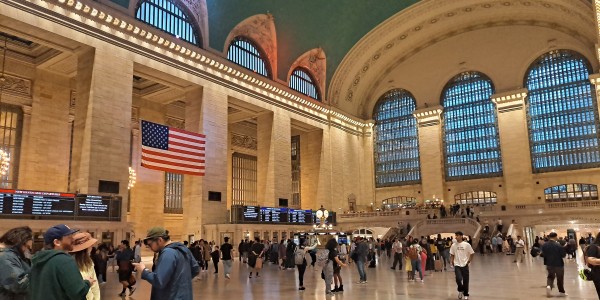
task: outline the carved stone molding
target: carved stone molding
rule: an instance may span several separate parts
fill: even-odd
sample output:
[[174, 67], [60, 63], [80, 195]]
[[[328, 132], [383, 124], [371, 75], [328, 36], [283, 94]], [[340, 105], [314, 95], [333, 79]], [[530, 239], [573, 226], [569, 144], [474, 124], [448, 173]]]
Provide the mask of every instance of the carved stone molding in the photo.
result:
[[29, 116], [31, 115], [32, 111], [32, 106], [27, 105], [23, 105], [22, 107], [21, 105], [24, 115]]
[[253, 150], [257, 150], [257, 140], [256, 138], [241, 134], [236, 133], [232, 133], [231, 144], [238, 147], [245, 148]]
[[271, 14], [258, 14], [250, 17], [239, 23], [229, 34], [225, 42], [224, 51], [225, 58], [227, 55], [228, 47], [233, 39], [239, 36], [247, 37], [257, 44], [267, 57], [274, 78], [277, 77], [277, 40], [274, 19]]
[[176, 118], [171, 116], [167, 116], [165, 122], [167, 126], [176, 128], [180, 129], [184, 129], [185, 127], [185, 121], [182, 119]]
[[131, 117], [131, 121], [137, 123], [139, 122], [139, 107], [132, 106]]
[[516, 110], [523, 110], [525, 103], [525, 98], [527, 97], [528, 91], [527, 89], [518, 89], [520, 90], [506, 92], [492, 95], [492, 100], [496, 105], [498, 113], [502, 113], [511, 111]]
[[441, 122], [441, 115], [443, 112], [443, 106], [433, 106], [435, 107], [424, 108], [415, 110], [413, 114], [417, 120], [418, 126], [423, 127], [439, 125]]
[[2, 92], [10, 93], [12, 94], [26, 96], [31, 96], [31, 80], [18, 77], [10, 75], [4, 74], [4, 80], [0, 82], [0, 87], [2, 90]]

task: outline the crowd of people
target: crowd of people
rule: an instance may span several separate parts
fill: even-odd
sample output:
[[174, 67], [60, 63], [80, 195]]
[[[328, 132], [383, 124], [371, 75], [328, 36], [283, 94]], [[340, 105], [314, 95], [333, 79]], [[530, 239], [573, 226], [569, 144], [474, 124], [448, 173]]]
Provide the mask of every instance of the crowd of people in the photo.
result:
[[[219, 273], [219, 264], [223, 263], [225, 279], [230, 279], [235, 249], [226, 236], [222, 245], [202, 240], [189, 244], [172, 241], [168, 231], [161, 227], [151, 228], [144, 239], [136, 242], [132, 249], [126, 239], [116, 248], [100, 243], [88, 233], [72, 229], [65, 225], [59, 225], [49, 228], [44, 235], [44, 249], [32, 255], [33, 233], [29, 227], [19, 227], [10, 230], [0, 237], [0, 299], [45, 299], [101, 299], [99, 286], [107, 281], [107, 268], [117, 266], [118, 280], [122, 286], [121, 296], [134, 294], [136, 287], [136, 276], [152, 285], [151, 299], [193, 299], [192, 281], [203, 271], [207, 272], [211, 259], [215, 275]], [[382, 264], [382, 258], [387, 256], [391, 270], [405, 270], [407, 281], [425, 283], [426, 274], [436, 271], [454, 271], [459, 299], [469, 299], [470, 266], [475, 253], [471, 245], [473, 240], [459, 231], [452, 237], [408, 237], [391, 239], [355, 238], [350, 244], [340, 243], [333, 237], [327, 240], [324, 246], [310, 245], [308, 240], [301, 238], [296, 243], [293, 239], [266, 241], [258, 239], [241, 241], [238, 247], [240, 263], [249, 265], [249, 278], [259, 278], [265, 264], [275, 265], [281, 270], [298, 270], [298, 290], [305, 290], [304, 273], [310, 267], [320, 270], [327, 296], [344, 292], [344, 282], [340, 270], [354, 263], [359, 276], [358, 285], [368, 284], [366, 268], [374, 268]], [[567, 296], [564, 287], [564, 258], [575, 259], [578, 249], [583, 250], [585, 262], [591, 270], [590, 274], [600, 298], [600, 233], [595, 238], [591, 235], [580, 238], [578, 245], [573, 239], [559, 238], [555, 232], [536, 238], [530, 253], [532, 257], [542, 256], [547, 270], [547, 294], [553, 295], [555, 279], [559, 296]], [[479, 242], [481, 254], [503, 253], [516, 256], [514, 262], [522, 262], [525, 255], [525, 243], [522, 238], [503, 237], [500, 229], [498, 235], [482, 238]], [[150, 270], [141, 260], [141, 249], [142, 245], [151, 250], [155, 255]]]

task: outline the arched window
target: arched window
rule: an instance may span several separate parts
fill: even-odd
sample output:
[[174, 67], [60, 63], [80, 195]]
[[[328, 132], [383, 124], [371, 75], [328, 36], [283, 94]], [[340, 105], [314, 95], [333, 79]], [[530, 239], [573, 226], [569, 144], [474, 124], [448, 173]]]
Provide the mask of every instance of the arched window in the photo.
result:
[[497, 195], [495, 192], [487, 191], [474, 191], [472, 192], [467, 192], [455, 195], [454, 197], [457, 204], [465, 205], [476, 204], [497, 204]]
[[271, 78], [271, 73], [266, 56], [252, 41], [244, 37], [236, 37], [231, 43], [228, 49], [227, 59], [254, 72], [269, 78]]
[[530, 68], [525, 79], [528, 92], [528, 122], [533, 172], [537, 173], [562, 170], [588, 168], [600, 166], [598, 116], [597, 101], [592, 89], [589, 79], [590, 69], [588, 61], [582, 56], [577, 53], [567, 50], [559, 50], [546, 53], [536, 60]]
[[379, 187], [419, 183], [420, 181], [420, 168], [417, 129], [416, 120], [413, 114], [416, 106], [414, 97], [408, 91], [401, 89], [396, 89], [388, 92], [381, 97], [376, 106], [374, 111], [375, 129], [375, 143], [374, 147], [375, 167], [375, 174], [376, 186]]
[[292, 73], [289, 80], [289, 87], [316, 100], [320, 100], [320, 96], [317, 88], [315, 82], [310, 74], [306, 69], [298, 67]]
[[498, 136], [496, 111], [491, 99], [494, 90], [491, 80], [483, 74], [478, 72], [465, 72], [456, 76], [449, 81], [442, 94], [442, 103], [444, 107], [443, 120], [446, 180], [456, 180], [502, 176], [501, 156]]
[[414, 197], [399, 196], [395, 197], [389, 198], [382, 200], [382, 209], [385, 210], [390, 210], [402, 208], [412, 208], [416, 207], [416, 198]]
[[136, 12], [136, 18], [148, 24], [172, 35], [178, 38], [186, 41], [197, 46], [202, 47], [201, 38], [192, 22], [190, 17], [183, 12], [178, 5], [175, 0], [140, 0]]
[[587, 184], [574, 183], [570, 184], [566, 184], [549, 187], [544, 190], [545, 198], [546, 202], [559, 202], [570, 201], [593, 200], [598, 200], [598, 192], [597, 185], [591, 184]]

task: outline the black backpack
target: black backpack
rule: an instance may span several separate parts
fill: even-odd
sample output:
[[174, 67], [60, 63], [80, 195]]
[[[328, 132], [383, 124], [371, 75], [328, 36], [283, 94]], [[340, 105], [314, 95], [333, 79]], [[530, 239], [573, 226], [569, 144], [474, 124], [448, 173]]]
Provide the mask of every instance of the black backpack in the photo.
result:
[[530, 253], [532, 257], [536, 257], [539, 256], [540, 252], [541, 252], [539, 248], [537, 247], [532, 247], [532, 250], [531, 248]]

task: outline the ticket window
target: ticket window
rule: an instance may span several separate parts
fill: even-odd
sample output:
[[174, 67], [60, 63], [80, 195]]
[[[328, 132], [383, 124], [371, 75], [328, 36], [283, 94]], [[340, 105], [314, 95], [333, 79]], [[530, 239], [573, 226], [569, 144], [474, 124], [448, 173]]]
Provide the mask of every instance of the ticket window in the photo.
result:
[[260, 232], [254, 232], [254, 238], [259, 238], [260, 240]]
[[267, 231], [265, 231], [264, 234], [264, 240], [266, 241], [270, 240], [270, 233]]
[[104, 244], [110, 245], [114, 245], [114, 232], [102, 232], [102, 237], [101, 242]]

